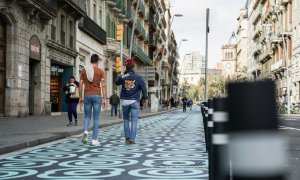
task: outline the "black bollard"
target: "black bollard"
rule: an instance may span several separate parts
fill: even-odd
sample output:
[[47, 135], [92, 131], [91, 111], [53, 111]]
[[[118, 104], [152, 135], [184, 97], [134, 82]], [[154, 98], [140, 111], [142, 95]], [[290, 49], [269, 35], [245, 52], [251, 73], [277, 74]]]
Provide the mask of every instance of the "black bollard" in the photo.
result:
[[214, 111], [213, 116], [213, 121], [214, 125], [213, 129], [212, 142], [213, 166], [213, 170], [212, 179], [215, 180], [225, 180], [227, 175], [229, 174], [229, 169], [230, 165], [228, 155], [229, 157], [228, 147], [228, 143], [229, 139], [228, 134], [228, 115], [226, 102], [226, 98], [215, 98], [213, 102], [213, 107]]
[[285, 159], [287, 156], [285, 153], [285, 140], [283, 135], [279, 132], [275, 98], [275, 83], [269, 80], [267, 81], [248, 82], [240, 83], [233, 83], [228, 85], [229, 119], [229, 153], [232, 164], [232, 180], [281, 180], [285, 179], [286, 168], [284, 167], [286, 163]]
[[207, 127], [207, 132], [208, 138], [207, 136], [208, 141], [206, 142], [208, 147], [209, 171], [209, 180], [213, 180], [213, 165], [212, 165], [214, 162], [213, 158], [212, 145], [212, 140], [213, 124], [213, 120], [212, 118], [214, 110], [213, 107], [213, 101], [214, 100], [210, 99], [208, 101], [208, 110]]

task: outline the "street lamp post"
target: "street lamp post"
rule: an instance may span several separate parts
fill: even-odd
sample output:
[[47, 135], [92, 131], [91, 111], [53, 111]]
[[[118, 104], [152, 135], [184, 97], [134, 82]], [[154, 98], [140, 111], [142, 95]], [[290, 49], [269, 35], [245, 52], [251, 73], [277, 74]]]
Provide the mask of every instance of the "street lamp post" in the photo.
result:
[[176, 61], [176, 60], [178, 56], [177, 56], [179, 52], [180, 46], [181, 48], [181, 43], [184, 42], [189, 41], [186, 39], [181, 39], [181, 40], [177, 49], [176, 54], [176, 59], [174, 61], [172, 69], [171, 79], [170, 94], [170, 98], [172, 96], [173, 84], [173, 77]]
[[209, 25], [209, 8], [207, 8], [206, 11], [206, 38], [205, 53], [205, 102], [207, 102], [208, 98], [208, 90], [207, 92], [208, 86], [207, 88], [208, 84], [207, 74], [208, 62], [208, 41]]
[[[173, 23], [175, 17], [183, 17], [183, 15], [181, 14], [174, 14], [171, 20], [169, 28], [167, 32], [167, 40], [164, 50], [163, 48], [162, 56], [162, 58], [165, 50], [167, 51], [166, 56], [167, 57], [169, 57], [169, 51], [168, 46], [170, 37], [171, 27]], [[160, 89], [159, 93], [160, 95], [161, 96], [161, 81], [162, 67], [162, 63], [164, 58], [163, 57], [160, 61], [159, 66], [159, 77], [158, 86]], [[171, 86], [170, 88], [172, 88]], [[161, 97], [160, 98], [161, 101]]]

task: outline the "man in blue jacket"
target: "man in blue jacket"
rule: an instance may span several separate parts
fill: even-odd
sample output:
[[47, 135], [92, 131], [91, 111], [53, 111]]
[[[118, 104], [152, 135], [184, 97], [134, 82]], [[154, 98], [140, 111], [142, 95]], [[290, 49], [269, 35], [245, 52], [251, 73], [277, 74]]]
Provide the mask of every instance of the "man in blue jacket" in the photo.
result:
[[[126, 144], [135, 144], [135, 140], [137, 132], [137, 123], [139, 114], [140, 106], [140, 95], [142, 91], [142, 104], [145, 104], [147, 99], [148, 99], [146, 85], [143, 79], [140, 75], [135, 74], [134, 69], [134, 62], [132, 59], [128, 59], [125, 63], [125, 72], [117, 77], [116, 84], [116, 85], [120, 85], [122, 86], [120, 98], [121, 99], [121, 103], [123, 110], [124, 130], [125, 134]], [[129, 121], [131, 121], [131, 126], [129, 125]]]

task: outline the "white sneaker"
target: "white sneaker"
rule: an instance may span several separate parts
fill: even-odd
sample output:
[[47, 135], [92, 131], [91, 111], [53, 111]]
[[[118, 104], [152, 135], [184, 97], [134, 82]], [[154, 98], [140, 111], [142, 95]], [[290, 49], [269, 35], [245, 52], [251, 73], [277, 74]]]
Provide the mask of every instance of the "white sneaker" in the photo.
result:
[[92, 145], [95, 146], [99, 146], [100, 144], [101, 143], [97, 140], [92, 140]]
[[88, 139], [88, 133], [84, 132], [82, 136], [82, 143], [85, 144], [87, 143]]

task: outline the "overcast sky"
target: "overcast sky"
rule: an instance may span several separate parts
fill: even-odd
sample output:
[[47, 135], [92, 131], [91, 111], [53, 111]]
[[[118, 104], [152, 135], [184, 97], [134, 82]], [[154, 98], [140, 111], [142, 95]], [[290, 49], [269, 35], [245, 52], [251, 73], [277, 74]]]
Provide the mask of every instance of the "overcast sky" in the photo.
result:
[[179, 52], [180, 54], [180, 58], [179, 62], [182, 62], [183, 55], [195, 51], [199, 51], [203, 55], [205, 55], [205, 28], [206, 8], [210, 8], [210, 25], [209, 44], [208, 65], [210, 68], [214, 68], [217, 62], [221, 61], [221, 47], [223, 44], [227, 44], [230, 37], [233, 31], [236, 31], [237, 27], [237, 19], [239, 14], [239, 10], [245, 6], [246, 0], [171, 0], [171, 14], [183, 14], [183, 17], [175, 18], [172, 27], [173, 31], [174, 30], [177, 42], [179, 43], [181, 39], [188, 38], [188, 42], [182, 42]]

